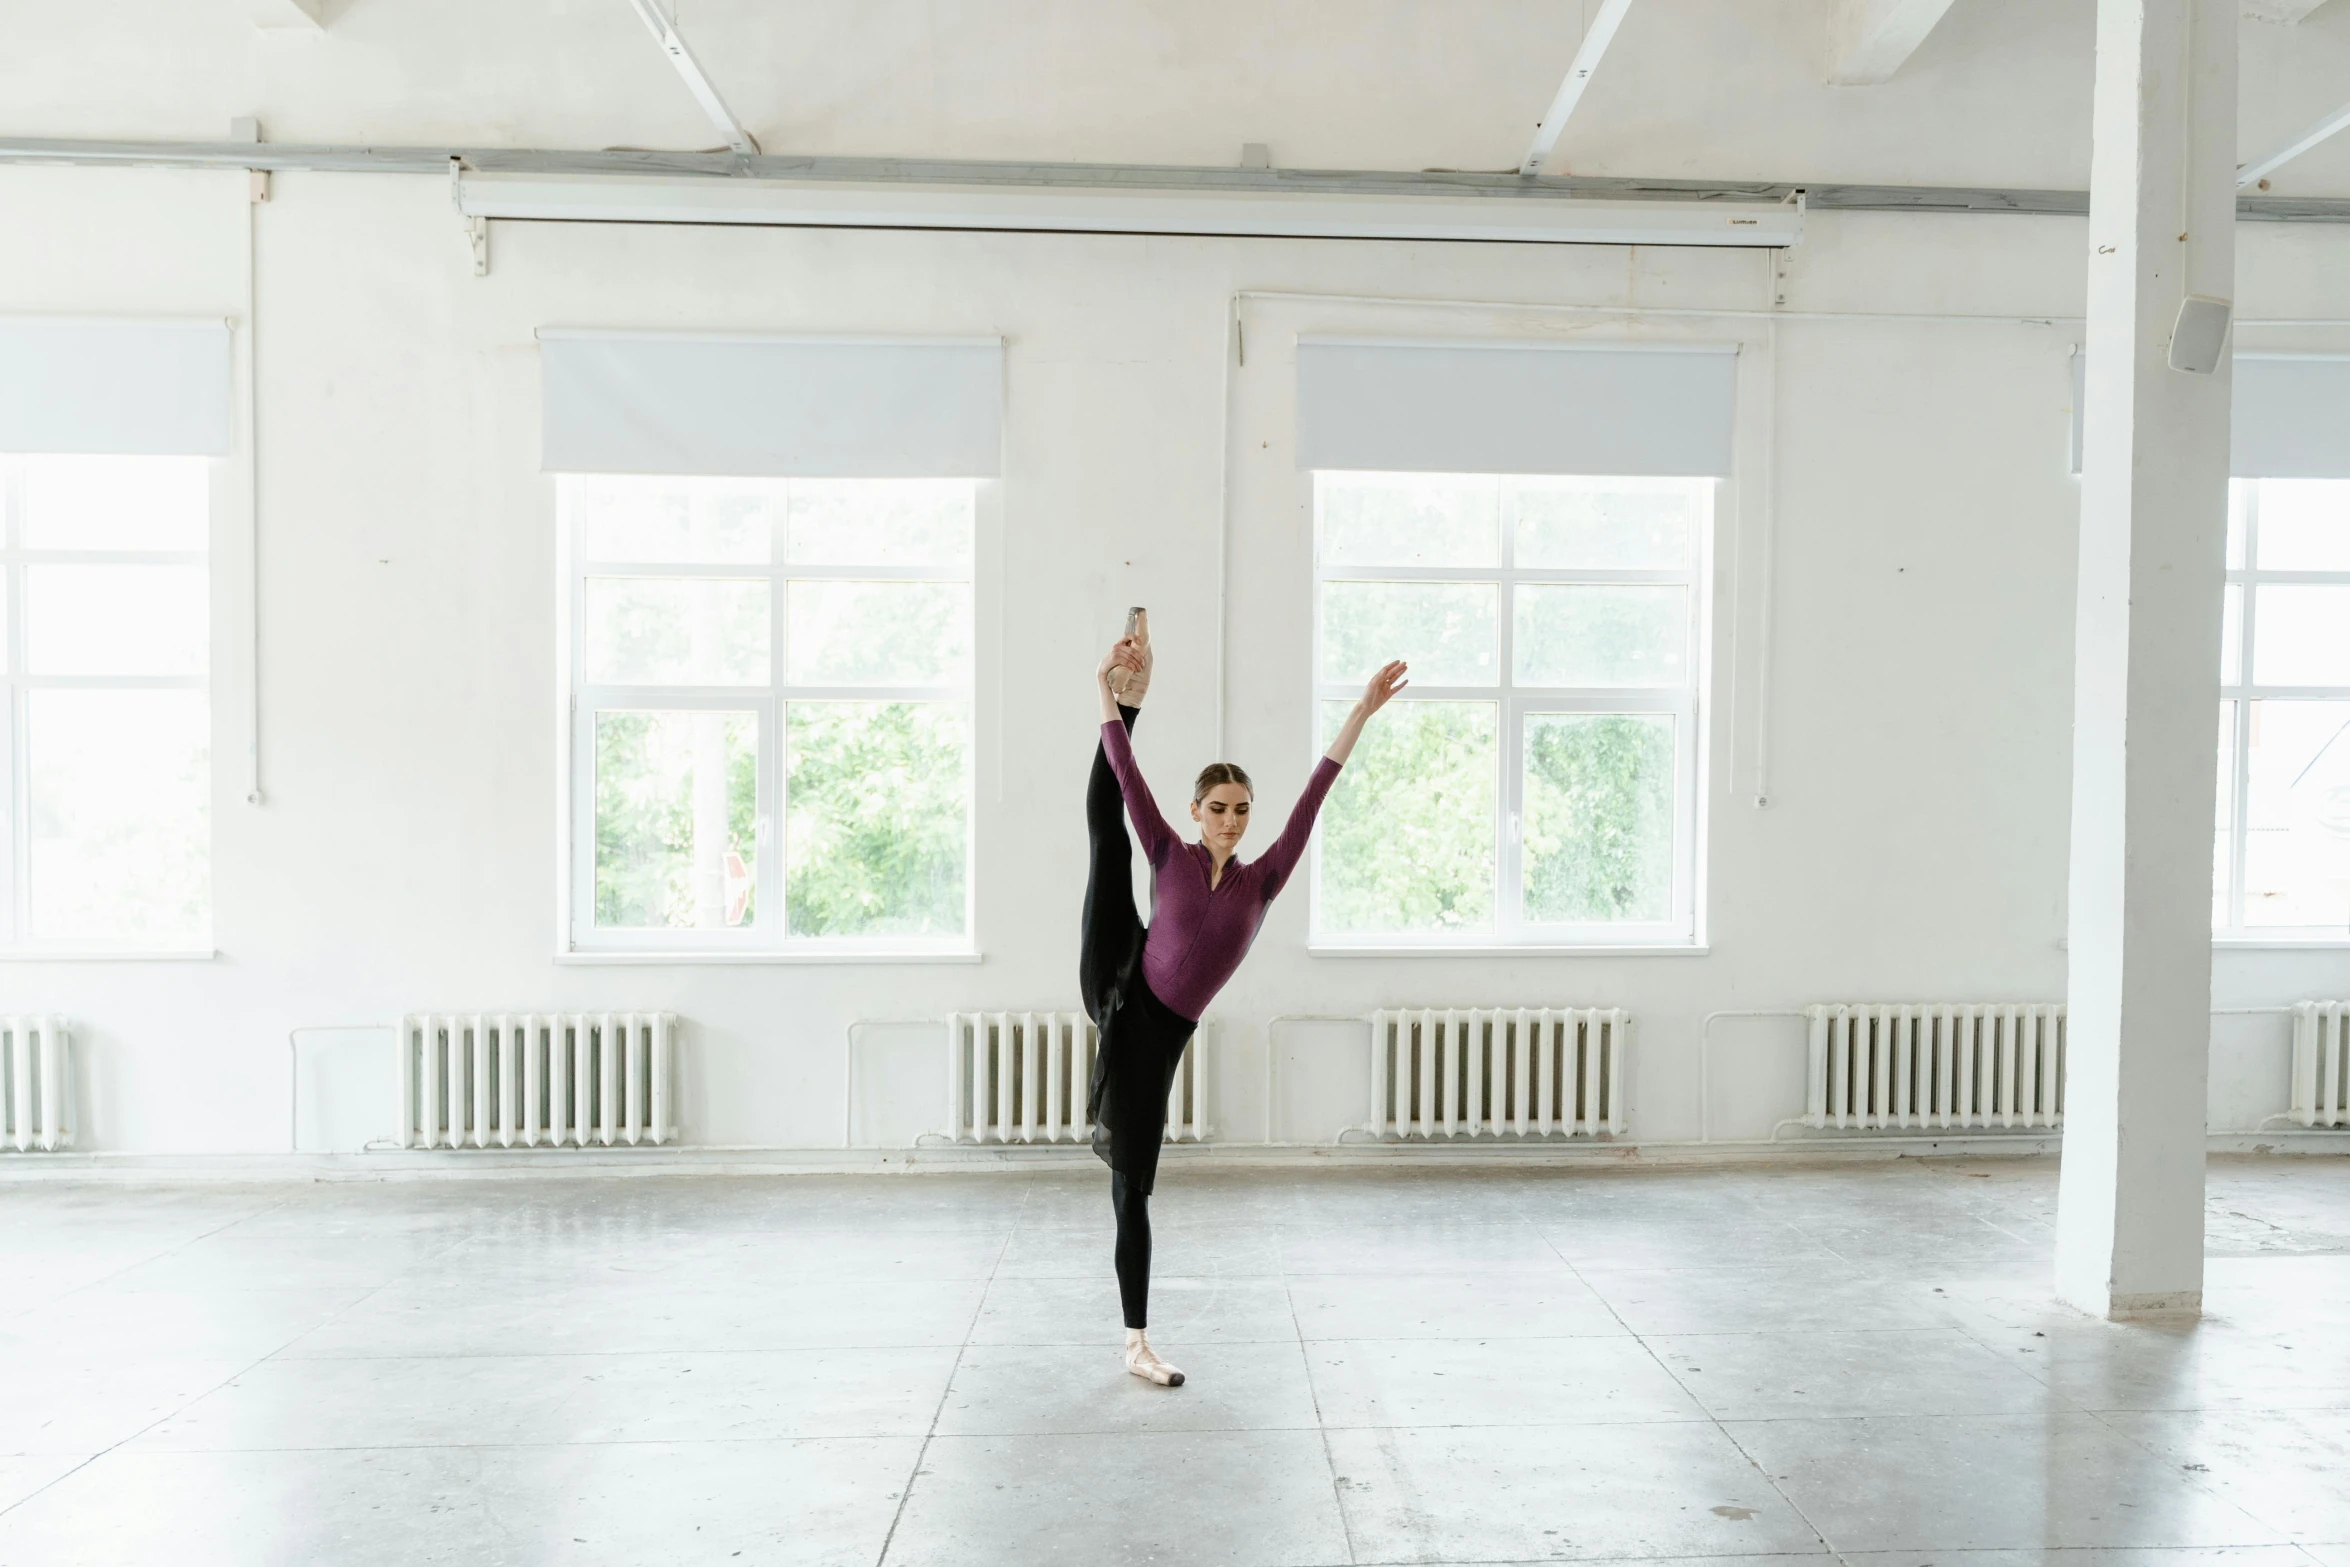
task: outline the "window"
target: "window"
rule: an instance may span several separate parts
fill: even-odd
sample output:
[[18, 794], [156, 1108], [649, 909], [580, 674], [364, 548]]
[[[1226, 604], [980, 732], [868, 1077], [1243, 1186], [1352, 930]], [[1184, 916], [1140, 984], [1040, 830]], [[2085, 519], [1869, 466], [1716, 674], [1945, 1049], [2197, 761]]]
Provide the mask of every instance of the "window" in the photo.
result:
[[1412, 685], [1369, 727], [1325, 808], [1318, 840], [1313, 922], [1322, 945], [1685, 944], [1693, 940], [1702, 591], [1715, 481], [1707, 478], [1506, 476], [1318, 470], [1313, 474], [1317, 541], [1316, 689], [1325, 744], [1372, 671], [1389, 657], [1409, 660]]
[[8, 825], [0, 847], [0, 947], [22, 951], [202, 949], [210, 941], [209, 462], [200, 456], [0, 456], [0, 672], [5, 674], [6, 726], [0, 737], [0, 790]]
[[2221, 673], [2213, 926], [2222, 939], [2342, 939], [2350, 936], [2350, 480], [2260, 478], [2232, 483]]
[[572, 947], [582, 950], [811, 951], [958, 951], [970, 946], [974, 540], [977, 482], [971, 479], [758, 479], [560, 475], [557, 496], [567, 550], [572, 834], [570, 869]]

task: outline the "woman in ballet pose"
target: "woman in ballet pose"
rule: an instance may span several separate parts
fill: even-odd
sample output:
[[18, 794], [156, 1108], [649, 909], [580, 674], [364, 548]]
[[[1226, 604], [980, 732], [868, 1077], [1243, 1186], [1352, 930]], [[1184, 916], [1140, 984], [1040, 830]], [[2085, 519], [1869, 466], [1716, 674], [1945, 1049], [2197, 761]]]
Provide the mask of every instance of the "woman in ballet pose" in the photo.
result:
[[[1088, 1100], [1095, 1152], [1109, 1165], [1116, 1230], [1114, 1261], [1126, 1330], [1125, 1365], [1134, 1375], [1164, 1386], [1182, 1386], [1184, 1374], [1158, 1358], [1145, 1337], [1151, 1240], [1148, 1212], [1174, 1073], [1206, 1005], [1234, 973], [1307, 845], [1319, 807], [1369, 719], [1406, 684], [1404, 663], [1391, 662], [1373, 676], [1303, 791], [1280, 835], [1259, 859], [1244, 863], [1234, 853], [1249, 823], [1254, 793], [1247, 774], [1232, 763], [1212, 763], [1197, 779], [1190, 814], [1201, 830], [1198, 843], [1185, 843], [1161, 815], [1132, 755], [1128, 738], [1151, 679], [1152, 657], [1142, 610], [1096, 668], [1102, 728], [1086, 796], [1091, 853], [1079, 971], [1083, 1002], [1100, 1035]], [[1132, 896], [1131, 853], [1120, 804], [1130, 816], [1153, 873], [1150, 923], [1142, 924]]]

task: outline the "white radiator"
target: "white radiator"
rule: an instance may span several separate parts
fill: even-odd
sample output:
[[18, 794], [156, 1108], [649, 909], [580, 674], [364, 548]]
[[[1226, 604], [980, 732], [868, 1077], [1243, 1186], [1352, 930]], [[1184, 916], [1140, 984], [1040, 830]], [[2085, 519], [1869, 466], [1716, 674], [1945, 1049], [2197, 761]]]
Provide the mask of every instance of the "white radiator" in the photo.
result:
[[[1083, 1012], [950, 1013], [946, 1027], [949, 1137], [957, 1143], [1080, 1143], [1090, 1141], [1092, 1127], [1085, 1114], [1091, 1071], [1098, 1044], [1096, 1027]], [[1203, 1142], [1209, 1138], [1207, 1054], [1204, 1023], [1184, 1052], [1169, 1094], [1166, 1135], [1169, 1142]]]
[[2338, 1127], [2350, 1125], [2350, 1003], [2339, 1001], [2298, 1002], [2294, 1009], [2291, 1117], [2306, 1127]]
[[398, 1030], [398, 1066], [402, 1088], [401, 1146], [423, 1148], [657, 1145], [675, 1140], [671, 1078], [678, 1019], [670, 1013], [420, 1014], [403, 1017]]
[[1815, 1128], [1869, 1129], [2026, 1127], [2049, 1128], [2062, 1124], [2066, 1008], [2060, 1004], [1883, 1004], [1879, 1005], [1817, 1005], [1810, 1007], [1807, 1124]]
[[1371, 1083], [1372, 1133], [1412, 1140], [1485, 1136], [1595, 1136], [1619, 1134], [1624, 1128], [1623, 1046], [1630, 1019], [1623, 1009], [1448, 1009], [1381, 1010], [1372, 1015]]
[[0, 1148], [16, 1151], [56, 1151], [70, 1147], [74, 1136], [72, 1074], [68, 1027], [65, 1018], [54, 1015], [0, 1015]]

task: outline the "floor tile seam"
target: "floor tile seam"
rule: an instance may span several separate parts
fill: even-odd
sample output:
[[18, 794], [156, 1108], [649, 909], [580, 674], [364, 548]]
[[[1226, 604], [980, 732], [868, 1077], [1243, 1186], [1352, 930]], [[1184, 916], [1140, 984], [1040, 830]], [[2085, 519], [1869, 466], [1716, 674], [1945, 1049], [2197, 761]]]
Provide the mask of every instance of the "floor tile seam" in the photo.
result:
[[[521, 1361], [576, 1361], [687, 1356], [722, 1359], [733, 1356], [943, 1352], [957, 1347], [949, 1342], [928, 1344], [834, 1345], [785, 1346], [777, 1348], [675, 1349], [661, 1348], [498, 1353], [457, 1351], [444, 1354], [398, 1354], [271, 1356], [289, 1364], [393, 1363], [435, 1363], [445, 1361], [478, 1361], [490, 1363], [511, 1363]], [[200, 1360], [217, 1357], [189, 1356], [177, 1358]]]
[[1778, 1551], [1745, 1553], [1683, 1552], [1652, 1554], [1629, 1552], [1590, 1557], [1509, 1558], [1399, 1557], [1382, 1558], [1377, 1567], [1559, 1567], [1564, 1564], [1586, 1563], [1586, 1567], [1605, 1567], [1618, 1562], [1816, 1562], [1836, 1554], [1824, 1547], [1815, 1551]]
[[1386, 1342], [1402, 1344], [1461, 1343], [1535, 1344], [1547, 1343], [1613, 1342], [1638, 1337], [1628, 1330], [1613, 1332], [1604, 1331], [1572, 1334], [1513, 1335], [1509, 1334], [1456, 1334], [1437, 1333], [1407, 1336], [1392, 1335], [1370, 1338], [1360, 1335], [1331, 1335], [1301, 1334], [1303, 1341], [1309, 1343]]
[[[1971, 1343], [2008, 1364], [2068, 1407], [2068, 1412], [2086, 1415], [2094, 1413], [2078, 1399], [2062, 1390], [2054, 1380], [2055, 1370], [2053, 1362], [2037, 1361], [2032, 1365], [2021, 1364], [2021, 1356], [2010, 1357], [2008, 1353], [1977, 1330], [1978, 1324], [1955, 1319], [1951, 1326]], [[2043, 1375], [2040, 1368], [2043, 1364], [2048, 1367], [2048, 1375]]]
[[[952, 1350], [962, 1346], [954, 1339], [941, 1339], [925, 1342], [784, 1345], [771, 1349], [736, 1350], [704, 1348], [692, 1345], [636, 1350], [588, 1350], [564, 1353], [563, 1358], [615, 1355], [765, 1353], [788, 1353], [802, 1350], [853, 1352], [932, 1349]], [[319, 1353], [287, 1354], [290, 1344], [264, 1358], [295, 1363], [331, 1363], [401, 1361], [476, 1360], [502, 1358], [492, 1355], [467, 1353], [433, 1354], [335, 1354]], [[1053, 1346], [981, 1346], [976, 1347], [1049, 1347]]]
[[[1737, 1440], [1722, 1421], [1707, 1409], [1705, 1421], [1747, 1461], [1755, 1473], [1803, 1523], [1825, 1551], [1835, 1555], [1845, 1567], [1851, 1566], [1813, 1520]], [[1600, 1299], [1603, 1305], [1633, 1337], [1651, 1361], [1702, 1410], [1706, 1409], [1704, 1402], [1669, 1365], [1655, 1347], [1625, 1321], [1612, 1303], [1594, 1287], [1554, 1244], [1545, 1242], [1577, 1278]]]
[[1716, 1340], [1800, 1336], [1808, 1342], [1847, 1336], [1880, 1336], [1941, 1334], [1952, 1330], [1933, 1328], [1858, 1330], [1761, 1329], [1704, 1333], [1643, 1333], [1628, 1327], [1619, 1332], [1488, 1333], [1304, 1335], [1309, 1342], [1381, 1342], [1404, 1343], [1443, 1342], [1562, 1343], [1596, 1340], [1637, 1339], [1642, 1341], [1694, 1339], [1711, 1342]]
[[[1649, 1333], [1643, 1337], [1659, 1339], [1716, 1339], [1800, 1336], [1813, 1343], [1824, 1338], [1914, 1336], [1964, 1334], [1966, 1330], [1954, 1323], [1891, 1327], [1774, 1327]], [[1970, 1342], [1978, 1342], [1968, 1335]]]
[[0, 1518], [99, 1460], [111, 1455], [229, 1385], [262, 1361], [256, 1360], [242, 1366], [217, 1382], [199, 1391], [151, 1421], [85, 1458], [68, 1470], [0, 1509]]
[[1717, 1419], [1714, 1423], [1716, 1429], [1756, 1474], [1818, 1540], [1823, 1550], [1834, 1557], [1844, 1567], [1852, 1567], [1850, 1557], [1829, 1538], [1826, 1532], [1734, 1433], [1728, 1423]]
[[[1327, 1424], [1304, 1337], [1300, 1330], [1297, 1340], [1300, 1363], [1314, 1414], [1319, 1446], [1324, 1456], [1335, 1511], [1338, 1521], [1349, 1567], [1360, 1560], [1338, 1475]], [[1290, 1313], [1292, 1327], [1297, 1328], [1294, 1294], [1288, 1278], [1284, 1277], [1282, 1285], [1284, 1300]]]
[[1368, 1421], [1338, 1421], [1324, 1424], [1324, 1430], [1362, 1433], [1404, 1431], [1490, 1432], [1579, 1431], [1631, 1430], [1665, 1426], [1719, 1425], [1719, 1419], [1701, 1410], [1692, 1414], [1598, 1420], [1542, 1420], [1498, 1421], [1487, 1419], [1448, 1420]]
[[1823, 1551], [1835, 1554], [1839, 1562], [1845, 1561], [1815, 1522], [1754, 1459], [1694, 1390], [1671, 1367], [1653, 1344], [1624, 1320], [1620, 1312], [1565, 1255], [1554, 1243], [1546, 1242], [1560, 1259], [1634, 1339], [1653, 1364], [1705, 1414], [1705, 1421], [1744, 1458], [1763, 1481], [1801, 1521], [1819, 1543]]
[[[548, 1451], [579, 1448], [619, 1447], [728, 1447], [839, 1442], [876, 1443], [910, 1443], [922, 1439], [918, 1429], [895, 1431], [824, 1432], [735, 1437], [707, 1436], [621, 1436], [563, 1440], [395, 1441], [343, 1442], [265, 1446], [218, 1445], [196, 1446], [144, 1446], [127, 1450], [126, 1457], [190, 1458], [226, 1454], [475, 1452], [480, 1451]], [[1002, 1433], [992, 1435], [1065, 1434], [1061, 1433]]]
[[[122, 1437], [75, 1468], [70, 1474], [121, 1449], [227, 1387], [259, 1366], [277, 1357], [282, 1351], [380, 1292], [384, 1286], [368, 1291], [286, 1343], [244, 1363], [223, 1378], [173, 1406], [154, 1420]], [[29, 1500], [29, 1496], [0, 1510], [0, 1516]], [[233, 1364], [245, 1357], [219, 1357]], [[44, 1486], [30, 1494], [37, 1495], [49, 1488]], [[51, 1485], [68, 1477], [61, 1474]]]
[[2082, 1411], [2087, 1418], [2121, 1441], [2172, 1470], [2174, 1483], [2180, 1483], [2231, 1509], [2251, 1523], [2276, 1535], [2279, 1543], [2300, 1544], [2292, 1525], [2272, 1521], [2235, 1496], [2219, 1488], [2217, 1476], [2207, 1469], [2200, 1472], [2188, 1470], [2145, 1440], [2118, 1426], [2098, 1412]]
[[[125, 1274], [169, 1258], [200, 1242], [285, 1205], [285, 1200], [281, 1199], [186, 1238], [78, 1285], [50, 1299], [52, 1304], [100, 1288]], [[125, 1291], [119, 1293], [145, 1293], [149, 1292]]]
[[1032, 1178], [1021, 1187], [1020, 1204], [997, 1251], [995, 1263], [972, 1308], [972, 1312], [947, 1373], [926, 1431], [919, 1443], [875, 1559], [876, 1567], [884, 1567], [925, 1463], [962, 1364], [995, 1283], [995, 1272], [1019, 1232], [1021, 1219], [1034, 1196], [1036, 1185]]

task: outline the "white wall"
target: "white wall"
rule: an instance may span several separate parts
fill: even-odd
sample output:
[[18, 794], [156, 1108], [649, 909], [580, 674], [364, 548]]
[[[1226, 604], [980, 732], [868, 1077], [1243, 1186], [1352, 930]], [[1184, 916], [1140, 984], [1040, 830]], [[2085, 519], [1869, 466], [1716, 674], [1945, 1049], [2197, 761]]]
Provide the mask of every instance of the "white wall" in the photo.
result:
[[[286, 174], [258, 214], [264, 807], [243, 803], [241, 518], [223, 507], [216, 658], [216, 960], [204, 964], [0, 963], [0, 1008], [65, 1011], [84, 1027], [90, 1145], [137, 1152], [260, 1152], [287, 1146], [289, 1031], [430, 1009], [669, 1006], [692, 1021], [682, 1113], [695, 1141], [772, 1147], [838, 1145], [852, 1022], [1069, 1003], [1083, 865], [1079, 794], [1093, 735], [1089, 670], [1129, 602], [1149, 602], [1163, 664], [1137, 750], [1170, 788], [1214, 748], [1219, 529], [1230, 511], [1226, 748], [1281, 802], [1306, 773], [1309, 558], [1302, 489], [1287, 453], [1290, 338], [1306, 324], [1479, 335], [1695, 333], [1745, 344], [1741, 464], [1717, 545], [1708, 953], [1682, 957], [1359, 959], [1308, 955], [1302, 892], [1286, 897], [1215, 1014], [1225, 1055], [1216, 1118], [1228, 1136], [1261, 1137], [1267, 1038], [1283, 1057], [1279, 1135], [1318, 1141], [1361, 1113], [1360, 1033], [1270, 1019], [1403, 1002], [1598, 1003], [1635, 1011], [1633, 1125], [1644, 1139], [1696, 1135], [1698, 1031], [1707, 1013], [1842, 999], [2053, 999], [2062, 995], [2074, 491], [2065, 469], [2073, 326], [1874, 319], [1763, 323], [1234, 299], [1242, 291], [1753, 311], [1769, 299], [1762, 257], [1728, 252], [502, 225], [477, 279], [441, 180]], [[1000, 535], [983, 566], [977, 965], [596, 966], [557, 964], [554, 508], [537, 464], [535, 327], [549, 325], [1004, 335], [1010, 357]], [[1224, 160], [1245, 136], [1327, 163], [1509, 163], [1566, 50], [1556, 6], [1494, 5], [1491, 37], [1413, 22], [1426, 8], [1297, 5], [1231, 13], [1237, 43], [1145, 7], [1017, 7], [1053, 50], [1012, 70], [1001, 38], [949, 7], [890, 6], [703, 51], [737, 66], [768, 144], [821, 150]], [[1, 128], [27, 133], [213, 135], [227, 114], [259, 110], [275, 135], [697, 145], [704, 137], [621, 4], [465, 7], [355, 0], [323, 36], [255, 39], [234, 6], [9, 7], [6, 30], [43, 46], [0, 53]], [[1657, 0], [1677, 26], [1651, 40], [1753, 81], [1749, 105], [1675, 131], [1664, 98], [1595, 114], [1592, 135], [1616, 173], [1821, 173], [2064, 184], [2085, 161], [2086, 5], [1966, 4], [1919, 59], [1906, 121], [1815, 86], [1797, 0]], [[0, 310], [243, 314], [242, 176], [11, 167], [0, 178], [1, 245]], [[2065, 316], [2081, 309], [2082, 225], [2067, 219], [1815, 216], [1787, 283], [1791, 311]], [[2245, 315], [2350, 318], [2350, 229], [2243, 227]], [[1716, 1025], [1714, 1132], [1751, 1137], [1800, 1106], [1795, 1025], [1730, 1019]], [[2282, 1023], [2222, 1019], [2214, 1055], [2214, 1124], [2245, 1125], [2283, 1105]], [[868, 1029], [861, 1092], [867, 1129], [915, 1130], [943, 1095], [922, 1033]], [[2350, 989], [2350, 954], [2221, 953], [2215, 1005], [2268, 1005]], [[1777, 469], [1768, 807], [1751, 803], [1759, 755], [1765, 453]], [[1996, 52], [2077, 85], [1994, 113]], [[1397, 118], [1357, 93], [1369, 71], [1404, 72], [1422, 110]], [[2350, 329], [2247, 329], [2246, 346], [2350, 346]], [[2327, 11], [2303, 42], [2350, 61], [2350, 36]], [[321, 1057], [383, 1048], [356, 1034], [305, 1037]], [[884, 66], [888, 26], [907, 30], [905, 73]], [[1234, 309], [1248, 322], [1248, 367], [1228, 352]], [[1214, 92], [1228, 42], [1250, 70]], [[1771, 102], [1755, 141], [1723, 127]], [[708, 26], [750, 25], [741, 6], [711, 6]]]

